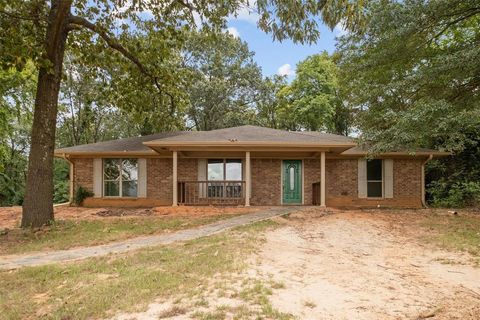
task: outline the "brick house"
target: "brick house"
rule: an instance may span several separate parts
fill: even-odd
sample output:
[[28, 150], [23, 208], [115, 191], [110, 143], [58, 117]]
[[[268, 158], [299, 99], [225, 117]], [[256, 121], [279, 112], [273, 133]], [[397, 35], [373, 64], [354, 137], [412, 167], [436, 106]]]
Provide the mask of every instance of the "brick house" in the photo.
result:
[[313, 205], [347, 207], [371, 207], [376, 206], [409, 207], [421, 207], [424, 202], [424, 164], [433, 157], [447, 154], [433, 150], [422, 149], [414, 153], [396, 152], [383, 154], [374, 159], [366, 160], [366, 153], [349, 137], [317, 132], [291, 132], [253, 126], [242, 126], [233, 128], [196, 132], [171, 132], [139, 137], [83, 145], [55, 150], [55, 155], [70, 162], [70, 196], [79, 185], [92, 192], [93, 196], [84, 201], [84, 206], [122, 206], [203, 205]]

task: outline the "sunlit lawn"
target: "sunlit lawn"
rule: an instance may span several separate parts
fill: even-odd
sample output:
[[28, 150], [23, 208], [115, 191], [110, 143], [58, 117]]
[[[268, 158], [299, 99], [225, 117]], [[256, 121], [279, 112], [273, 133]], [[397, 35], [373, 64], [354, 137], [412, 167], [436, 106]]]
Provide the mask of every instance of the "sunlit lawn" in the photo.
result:
[[421, 224], [433, 231], [434, 231], [432, 235], [428, 236], [428, 240], [443, 248], [451, 250], [458, 250], [467, 252], [478, 258], [477, 261], [480, 261], [480, 216], [468, 215], [449, 216], [443, 215], [429, 215]]
[[[168, 298], [180, 293], [193, 295], [213, 278], [218, 278], [238, 271], [246, 266], [245, 259], [257, 246], [265, 229], [276, 226], [272, 221], [264, 221], [245, 227], [235, 229], [218, 235], [207, 237], [181, 244], [139, 250], [129, 254], [94, 258], [75, 263], [23, 268], [15, 271], [0, 271], [0, 319], [88, 319], [112, 316], [119, 311], [130, 311], [141, 310], [157, 298]], [[265, 312], [274, 313], [265, 301]]]
[[221, 215], [197, 217], [140, 217], [118, 218], [110, 217], [102, 219], [90, 220], [61, 220], [57, 221], [51, 226], [34, 231], [28, 230], [23, 230], [18, 228], [9, 230], [0, 236], [0, 254], [9, 254], [60, 249], [66, 249], [78, 246], [86, 246], [106, 243], [144, 235], [156, 234], [194, 227], [233, 217], [235, 215], [227, 214]]

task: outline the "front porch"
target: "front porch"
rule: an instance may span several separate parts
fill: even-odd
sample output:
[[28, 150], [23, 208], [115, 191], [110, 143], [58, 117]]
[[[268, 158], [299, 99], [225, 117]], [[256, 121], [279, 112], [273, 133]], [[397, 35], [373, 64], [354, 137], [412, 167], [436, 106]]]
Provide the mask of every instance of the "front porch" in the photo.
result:
[[[225, 205], [229, 206], [272, 205], [314, 205], [325, 206], [325, 165], [326, 151], [311, 150], [300, 152], [295, 150], [289, 151], [252, 151], [234, 152], [218, 150], [214, 152], [200, 152], [180, 150], [171, 150], [172, 167], [172, 206], [185, 205]], [[197, 163], [196, 179], [185, 179], [181, 170], [185, 167], [181, 163], [192, 160]], [[298, 164], [297, 168], [291, 168], [292, 164]]]

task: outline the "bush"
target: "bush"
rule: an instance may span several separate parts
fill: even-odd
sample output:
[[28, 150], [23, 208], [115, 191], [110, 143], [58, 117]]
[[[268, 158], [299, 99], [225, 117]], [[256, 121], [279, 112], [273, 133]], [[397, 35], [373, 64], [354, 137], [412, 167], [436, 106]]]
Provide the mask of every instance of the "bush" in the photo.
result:
[[81, 186], [79, 186], [76, 190], [74, 198], [74, 203], [77, 205], [82, 205], [83, 201], [87, 198], [93, 196], [93, 193], [87, 190]]
[[427, 191], [430, 195], [432, 205], [436, 207], [454, 207], [458, 208], [463, 207], [476, 206], [480, 206], [480, 182], [478, 181], [457, 182], [450, 184], [441, 180], [439, 181], [434, 181], [428, 185]]

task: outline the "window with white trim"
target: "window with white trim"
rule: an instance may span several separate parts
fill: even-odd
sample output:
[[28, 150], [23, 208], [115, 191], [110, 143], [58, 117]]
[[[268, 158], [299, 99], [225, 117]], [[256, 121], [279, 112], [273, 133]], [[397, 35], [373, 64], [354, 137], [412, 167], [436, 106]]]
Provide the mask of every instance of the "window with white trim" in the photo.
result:
[[375, 198], [379, 198], [383, 197], [383, 160], [379, 159], [373, 159], [367, 161], [367, 197]]
[[137, 159], [121, 159], [103, 159], [103, 195], [106, 197], [137, 197], [138, 187], [138, 164]]
[[242, 159], [209, 159], [208, 162], [207, 167], [208, 193], [209, 197], [217, 198], [224, 197], [231, 198], [240, 197], [242, 194]]

